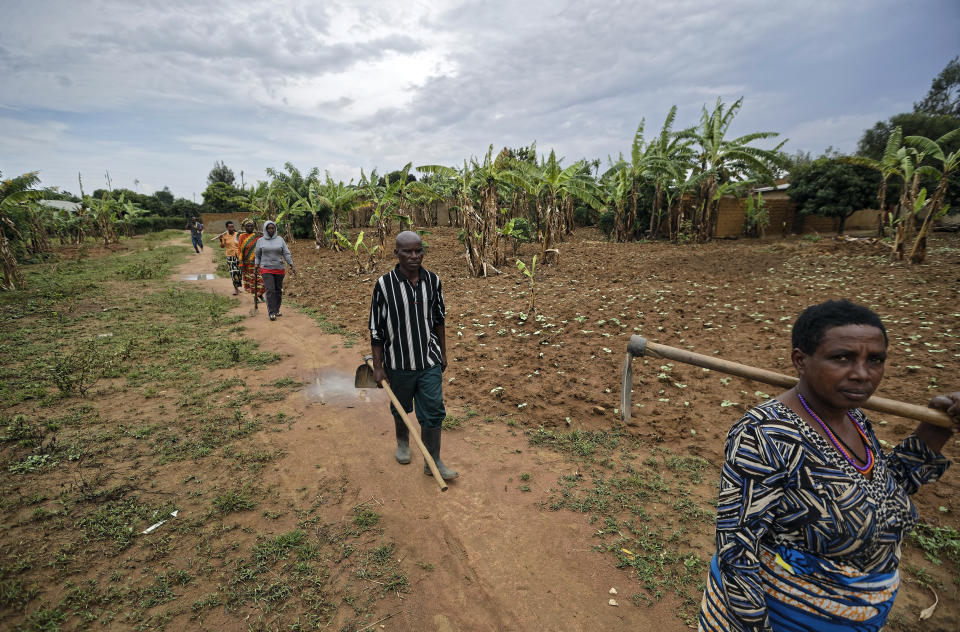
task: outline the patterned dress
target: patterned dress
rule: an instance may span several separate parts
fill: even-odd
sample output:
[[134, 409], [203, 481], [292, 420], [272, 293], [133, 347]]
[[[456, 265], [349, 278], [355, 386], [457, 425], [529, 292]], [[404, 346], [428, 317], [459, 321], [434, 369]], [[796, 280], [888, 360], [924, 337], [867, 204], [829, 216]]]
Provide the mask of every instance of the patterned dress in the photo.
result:
[[224, 250], [225, 257], [230, 273], [232, 282], [235, 288], [240, 288], [242, 284], [242, 275], [240, 267], [238, 239], [239, 241], [240, 233], [234, 233], [224, 232], [219, 237], [221, 245]]
[[247, 292], [253, 294], [255, 290], [257, 295], [262, 301], [265, 290], [260, 274], [255, 265], [255, 246], [260, 237], [259, 233], [238, 233], [239, 263], [241, 271], [243, 288]]
[[868, 420], [860, 410], [851, 411], [865, 431], [876, 459], [871, 480], [865, 478], [825, 439], [784, 404], [774, 399], [752, 409], [732, 427], [727, 437], [718, 506], [716, 533], [717, 548], [700, 611], [699, 629], [711, 631], [744, 630], [858, 630], [862, 632], [882, 629], [899, 585], [898, 569], [901, 542], [918, 521], [917, 511], [909, 497], [923, 484], [938, 479], [950, 463], [912, 435], [885, 455]]

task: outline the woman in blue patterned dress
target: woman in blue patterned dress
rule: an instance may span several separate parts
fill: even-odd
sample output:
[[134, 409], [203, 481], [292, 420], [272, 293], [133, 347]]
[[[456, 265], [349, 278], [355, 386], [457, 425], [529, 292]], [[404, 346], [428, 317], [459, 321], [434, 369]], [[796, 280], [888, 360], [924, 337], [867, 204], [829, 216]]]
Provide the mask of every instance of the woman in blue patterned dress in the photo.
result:
[[910, 496], [923, 484], [937, 480], [951, 463], [939, 451], [960, 425], [960, 392], [932, 398], [930, 406], [944, 411], [955, 420], [952, 429], [924, 423], [889, 453], [884, 454], [868, 420], [858, 407], [875, 391], [883, 375], [888, 341], [884, 326], [874, 311], [845, 301], [829, 301], [804, 310], [792, 331], [792, 360], [800, 379], [795, 387], [746, 413], [728, 433], [719, 497], [716, 531], [717, 552], [713, 557], [699, 617], [701, 631], [880, 631], [888, 615], [899, 584], [900, 543], [919, 520]]

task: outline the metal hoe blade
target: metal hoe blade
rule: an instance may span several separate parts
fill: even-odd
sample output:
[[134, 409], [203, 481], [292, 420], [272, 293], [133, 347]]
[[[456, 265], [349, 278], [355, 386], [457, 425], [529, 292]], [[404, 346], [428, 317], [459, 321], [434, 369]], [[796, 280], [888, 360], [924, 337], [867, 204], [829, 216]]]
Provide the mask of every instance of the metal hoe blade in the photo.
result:
[[373, 369], [367, 364], [362, 364], [356, 370], [354, 384], [356, 388], [378, 388], [378, 385], [374, 378]]

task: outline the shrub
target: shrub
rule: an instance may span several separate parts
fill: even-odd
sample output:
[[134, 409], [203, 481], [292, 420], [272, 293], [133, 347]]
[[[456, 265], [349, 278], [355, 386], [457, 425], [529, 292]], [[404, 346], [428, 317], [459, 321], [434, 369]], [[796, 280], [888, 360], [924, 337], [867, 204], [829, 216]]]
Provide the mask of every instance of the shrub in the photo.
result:
[[758, 192], [755, 200], [752, 195], [747, 197], [745, 204], [745, 217], [743, 231], [746, 236], [755, 237], [763, 237], [764, 233], [770, 222], [770, 217], [761, 193]]
[[528, 242], [533, 239], [533, 228], [529, 220], [523, 217], [518, 217], [513, 219], [513, 226], [514, 230], [519, 232], [523, 241]]
[[608, 239], [612, 236], [616, 226], [616, 213], [612, 210], [605, 210], [600, 212], [597, 222], [598, 227]]
[[143, 234], [160, 231], [168, 229], [184, 229], [184, 221], [182, 217], [149, 216], [133, 217], [128, 220], [124, 220], [132, 234]]
[[123, 280], [142, 280], [164, 278], [169, 274], [169, 260], [165, 257], [158, 257], [155, 261], [147, 262], [137, 262], [129, 264], [119, 269], [117, 273]]
[[107, 360], [93, 344], [87, 343], [76, 350], [55, 356], [50, 363], [43, 367], [43, 377], [54, 384], [65, 397], [78, 394], [84, 397], [91, 386], [98, 380], [104, 371], [104, 366]]
[[599, 215], [598, 211], [586, 205], [582, 205], [575, 208], [573, 216], [575, 223], [580, 226], [592, 226], [597, 223]]

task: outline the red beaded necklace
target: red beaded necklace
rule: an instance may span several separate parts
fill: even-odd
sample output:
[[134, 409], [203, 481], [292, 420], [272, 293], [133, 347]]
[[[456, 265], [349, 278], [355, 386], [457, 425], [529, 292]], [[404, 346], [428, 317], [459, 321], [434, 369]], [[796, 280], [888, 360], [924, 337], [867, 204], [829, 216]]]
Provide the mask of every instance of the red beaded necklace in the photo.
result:
[[872, 471], [874, 464], [873, 454], [870, 448], [869, 441], [863, 429], [849, 411], [846, 413], [856, 428], [863, 442], [867, 455], [866, 465], [862, 467], [858, 464], [854, 454], [849, 448], [845, 449], [845, 444], [841, 445], [842, 443], [823, 420], [811, 409], [801, 394], [798, 391], [797, 395], [800, 402], [806, 411], [824, 430], [837, 450], [843, 455], [846, 461], [862, 474], [866, 476]]

